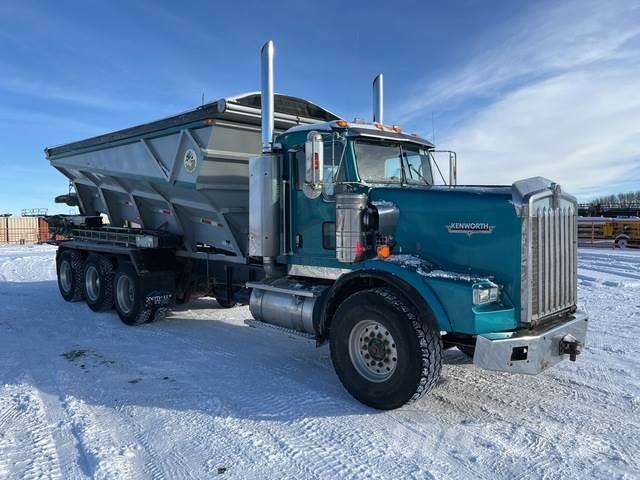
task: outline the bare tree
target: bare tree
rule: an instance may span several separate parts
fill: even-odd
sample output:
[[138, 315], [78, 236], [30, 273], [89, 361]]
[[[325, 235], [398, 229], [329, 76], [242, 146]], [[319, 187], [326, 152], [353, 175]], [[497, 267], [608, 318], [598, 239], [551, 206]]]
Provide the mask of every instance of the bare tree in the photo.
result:
[[640, 191], [633, 191], [635, 192], [630, 192], [614, 194], [595, 198], [590, 203], [593, 205], [601, 205], [610, 204], [622, 206], [627, 206], [632, 204], [636, 204], [640, 203]]

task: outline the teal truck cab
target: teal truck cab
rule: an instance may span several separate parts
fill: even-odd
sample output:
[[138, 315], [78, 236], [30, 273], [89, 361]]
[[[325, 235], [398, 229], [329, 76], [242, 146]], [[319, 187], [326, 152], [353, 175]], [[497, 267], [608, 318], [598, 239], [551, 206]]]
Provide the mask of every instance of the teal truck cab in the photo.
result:
[[[416, 400], [434, 387], [441, 372], [443, 348], [459, 347], [479, 368], [535, 375], [565, 359], [575, 360], [586, 340], [588, 314], [577, 309], [577, 201], [552, 182], [540, 177], [517, 181], [510, 186], [457, 186], [455, 153], [449, 152], [448, 180], [435, 160], [435, 145], [383, 122], [381, 75], [374, 82], [374, 122], [346, 121], [334, 115], [274, 131], [274, 121], [284, 121], [273, 91], [273, 44], [262, 47], [261, 154], [235, 162], [247, 171], [248, 201], [234, 200], [248, 212], [246, 229], [228, 230], [242, 255], [224, 255], [219, 247], [203, 251], [202, 242], [193, 242], [191, 248], [170, 242], [162, 255], [140, 259], [144, 251], [161, 246], [153, 240], [162, 229], [196, 240], [200, 230], [190, 231], [187, 207], [201, 213], [197, 193], [214, 199], [212, 206], [231, 195], [213, 197], [202, 179], [195, 182], [187, 202], [177, 188], [184, 170], [202, 176], [199, 155], [205, 126], [190, 125], [170, 150], [176, 167], [161, 159], [160, 142], [155, 150], [161, 164], [172, 171], [156, 182], [148, 175], [142, 181], [152, 183], [159, 196], [130, 193], [144, 212], [143, 197], [178, 217], [175, 224], [160, 228], [150, 220], [138, 230], [126, 223], [128, 238], [145, 237], [133, 247], [109, 246], [108, 239], [98, 243], [85, 231], [105, 229], [74, 226], [70, 240], [59, 242], [58, 279], [64, 298], [91, 300], [102, 271], [124, 271], [103, 279], [102, 284], [115, 281], [111, 301], [127, 324], [141, 323], [127, 314], [138, 302], [145, 313], [196, 294], [184, 285], [199, 285], [198, 293], [215, 295], [225, 307], [240, 302], [250, 304], [251, 326], [271, 326], [312, 338], [319, 345], [329, 342], [334, 367], [345, 388], [358, 400], [378, 409], [392, 409]], [[93, 183], [105, 199], [109, 181], [84, 182], [63, 152], [49, 151], [51, 163], [77, 182], [79, 195]], [[154, 272], [173, 281], [138, 291], [132, 286], [153, 282]], [[127, 190], [128, 181], [120, 180], [114, 190]], [[101, 174], [109, 177], [108, 167], [100, 167]], [[136, 268], [126, 267], [126, 256]]]

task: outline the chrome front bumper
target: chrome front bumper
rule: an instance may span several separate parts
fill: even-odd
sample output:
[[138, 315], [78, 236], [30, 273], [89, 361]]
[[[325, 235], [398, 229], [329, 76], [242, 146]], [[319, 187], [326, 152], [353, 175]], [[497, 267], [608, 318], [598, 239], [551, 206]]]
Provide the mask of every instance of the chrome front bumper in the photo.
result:
[[550, 367], [570, 357], [568, 352], [567, 345], [573, 347], [572, 360], [586, 342], [588, 315], [585, 311], [579, 311], [571, 316], [569, 320], [544, 326], [538, 329], [501, 333], [494, 333], [478, 335], [474, 354], [473, 363], [479, 367], [492, 370], [529, 374], [537, 374]]

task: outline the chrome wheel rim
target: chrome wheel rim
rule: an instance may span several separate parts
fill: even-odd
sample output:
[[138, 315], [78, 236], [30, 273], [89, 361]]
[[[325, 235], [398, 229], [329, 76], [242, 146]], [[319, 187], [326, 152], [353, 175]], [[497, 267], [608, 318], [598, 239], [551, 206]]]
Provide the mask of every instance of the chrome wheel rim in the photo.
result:
[[348, 342], [349, 348], [349, 354], [353, 365], [357, 372], [368, 381], [378, 383], [386, 381], [392, 376], [396, 369], [398, 356], [396, 342], [388, 329], [379, 322], [372, 320], [363, 320], [356, 324], [350, 333]]
[[70, 292], [72, 287], [72, 268], [69, 261], [65, 260], [60, 263], [60, 271], [59, 273], [61, 286], [65, 292]]
[[119, 276], [116, 287], [116, 296], [118, 304], [123, 313], [127, 314], [131, 312], [134, 304], [135, 292], [133, 284], [130, 279], [126, 276]]
[[89, 300], [93, 302], [97, 301], [100, 291], [100, 276], [98, 271], [96, 267], [92, 265], [87, 267], [85, 275], [85, 283], [87, 296]]

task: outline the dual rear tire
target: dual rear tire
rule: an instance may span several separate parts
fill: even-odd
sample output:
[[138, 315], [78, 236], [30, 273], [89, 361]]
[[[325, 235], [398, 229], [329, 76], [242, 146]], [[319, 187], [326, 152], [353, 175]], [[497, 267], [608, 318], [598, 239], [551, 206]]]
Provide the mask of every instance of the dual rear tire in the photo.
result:
[[57, 259], [57, 276], [59, 289], [62, 296], [66, 301], [75, 302], [82, 300], [84, 298], [83, 277], [83, 260], [82, 256], [79, 252], [71, 250], [64, 250], [59, 255]]
[[90, 255], [84, 263], [83, 276], [84, 297], [86, 302], [90, 309], [96, 312], [101, 312], [110, 310], [114, 306], [113, 284], [114, 272], [113, 265], [110, 260], [101, 255]]
[[219, 306], [226, 309], [233, 308], [237, 305], [237, 302], [233, 300], [227, 300], [220, 297], [216, 297], [216, 301]]
[[60, 253], [57, 263], [58, 286], [62, 296], [66, 300], [72, 302], [85, 300], [90, 309], [96, 312], [102, 312], [115, 308], [120, 319], [127, 325], [138, 325], [154, 320], [154, 309], [146, 306], [139, 276], [130, 262], [120, 262], [116, 270], [108, 257], [97, 254], [90, 254], [85, 261], [80, 252], [73, 250], [65, 250]]
[[132, 264], [125, 262], [120, 264], [116, 273], [113, 284], [115, 292], [114, 296], [115, 304], [115, 308], [121, 320], [126, 324], [131, 326], [138, 325], [149, 322], [153, 319], [153, 309], [145, 306], [145, 300], [141, 288], [140, 279]]

